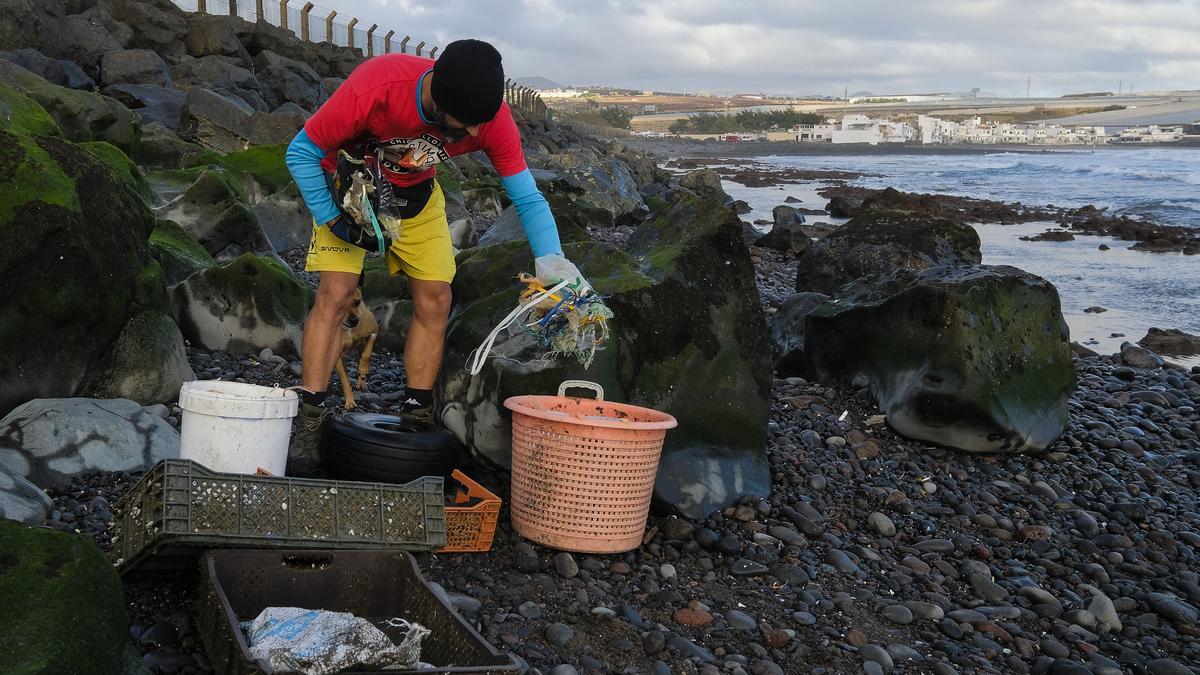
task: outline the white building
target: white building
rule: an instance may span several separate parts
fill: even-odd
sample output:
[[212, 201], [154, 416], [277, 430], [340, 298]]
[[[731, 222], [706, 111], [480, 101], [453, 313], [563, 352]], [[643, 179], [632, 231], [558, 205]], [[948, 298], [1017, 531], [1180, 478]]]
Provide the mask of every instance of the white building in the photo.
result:
[[820, 142], [827, 143], [832, 141], [833, 133], [838, 129], [838, 125], [830, 123], [815, 125], [798, 125], [796, 129], [796, 140], [799, 142]]
[[1122, 130], [1116, 140], [1123, 143], [1134, 142], [1148, 143], [1153, 142], [1173, 142], [1182, 140], [1185, 134], [1184, 126], [1170, 126], [1150, 125], [1139, 127], [1130, 127]]
[[1037, 144], [1058, 145], [1081, 144], [1104, 144], [1109, 139], [1103, 126], [1069, 126], [1041, 123], [1035, 125], [1025, 124], [985, 122], [978, 116], [960, 123], [923, 115], [918, 118], [918, 136], [923, 144], [956, 143], [989, 144]]
[[827, 142], [837, 144], [845, 144], [860, 143], [874, 145], [881, 143], [900, 143], [914, 140], [916, 135], [912, 127], [905, 122], [895, 122], [884, 119], [873, 119], [861, 114], [850, 114], [843, 117], [840, 123], [829, 122], [819, 125], [799, 125], [796, 129], [796, 139], [800, 142]]
[[548, 89], [546, 90], [539, 90], [539, 93], [542, 98], [557, 99], [572, 98], [584, 95], [584, 91], [573, 89]]

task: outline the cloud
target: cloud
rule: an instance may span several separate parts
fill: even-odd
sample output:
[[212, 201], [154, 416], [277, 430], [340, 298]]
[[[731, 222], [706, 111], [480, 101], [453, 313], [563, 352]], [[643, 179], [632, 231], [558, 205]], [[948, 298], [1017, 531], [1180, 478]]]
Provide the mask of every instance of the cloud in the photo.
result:
[[1200, 0], [1165, 2], [1141, 0], [976, 0], [971, 2], [854, 0], [835, 2], [772, 0], [744, 3], [721, 0], [512, 0], [505, 2], [458, 0], [322, 0], [335, 10], [436, 45], [461, 37], [477, 37], [494, 42], [503, 54], [509, 76], [541, 75], [565, 84], [602, 84], [673, 91], [697, 90], [832, 94], [845, 87], [884, 94], [918, 91], [957, 91], [978, 87], [1003, 94], [1024, 94], [1027, 76], [1035, 96], [1117, 88], [1118, 82], [1136, 82], [1139, 89], [1200, 88], [1200, 72], [1193, 67], [1200, 54]]

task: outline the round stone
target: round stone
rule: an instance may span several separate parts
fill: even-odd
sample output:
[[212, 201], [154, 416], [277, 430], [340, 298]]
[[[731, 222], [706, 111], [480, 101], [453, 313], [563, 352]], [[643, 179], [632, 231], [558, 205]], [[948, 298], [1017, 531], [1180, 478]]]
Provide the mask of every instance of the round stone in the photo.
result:
[[881, 610], [881, 615], [886, 619], [891, 622], [904, 625], [912, 623], [914, 619], [913, 612], [903, 605], [888, 605]]

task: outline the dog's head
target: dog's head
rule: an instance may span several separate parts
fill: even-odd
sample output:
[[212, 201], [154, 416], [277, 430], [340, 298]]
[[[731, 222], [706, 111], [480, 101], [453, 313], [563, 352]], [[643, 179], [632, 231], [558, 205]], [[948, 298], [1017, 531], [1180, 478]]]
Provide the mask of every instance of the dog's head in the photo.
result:
[[350, 310], [343, 322], [343, 327], [347, 329], [353, 329], [357, 327], [360, 321], [360, 313], [362, 309], [363, 300], [361, 287], [355, 289], [354, 294], [352, 298]]

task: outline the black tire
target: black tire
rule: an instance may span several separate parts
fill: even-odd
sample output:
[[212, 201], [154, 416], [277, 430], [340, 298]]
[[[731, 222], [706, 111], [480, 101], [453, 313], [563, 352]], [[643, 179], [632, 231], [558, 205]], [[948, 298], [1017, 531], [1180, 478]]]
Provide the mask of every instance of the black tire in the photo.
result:
[[322, 455], [333, 477], [344, 480], [397, 483], [405, 483], [424, 476], [442, 476], [448, 479], [459, 463], [462, 453], [461, 445], [452, 433], [435, 425], [415, 422], [396, 416], [366, 413], [347, 413], [333, 417], [325, 426], [322, 441]]

